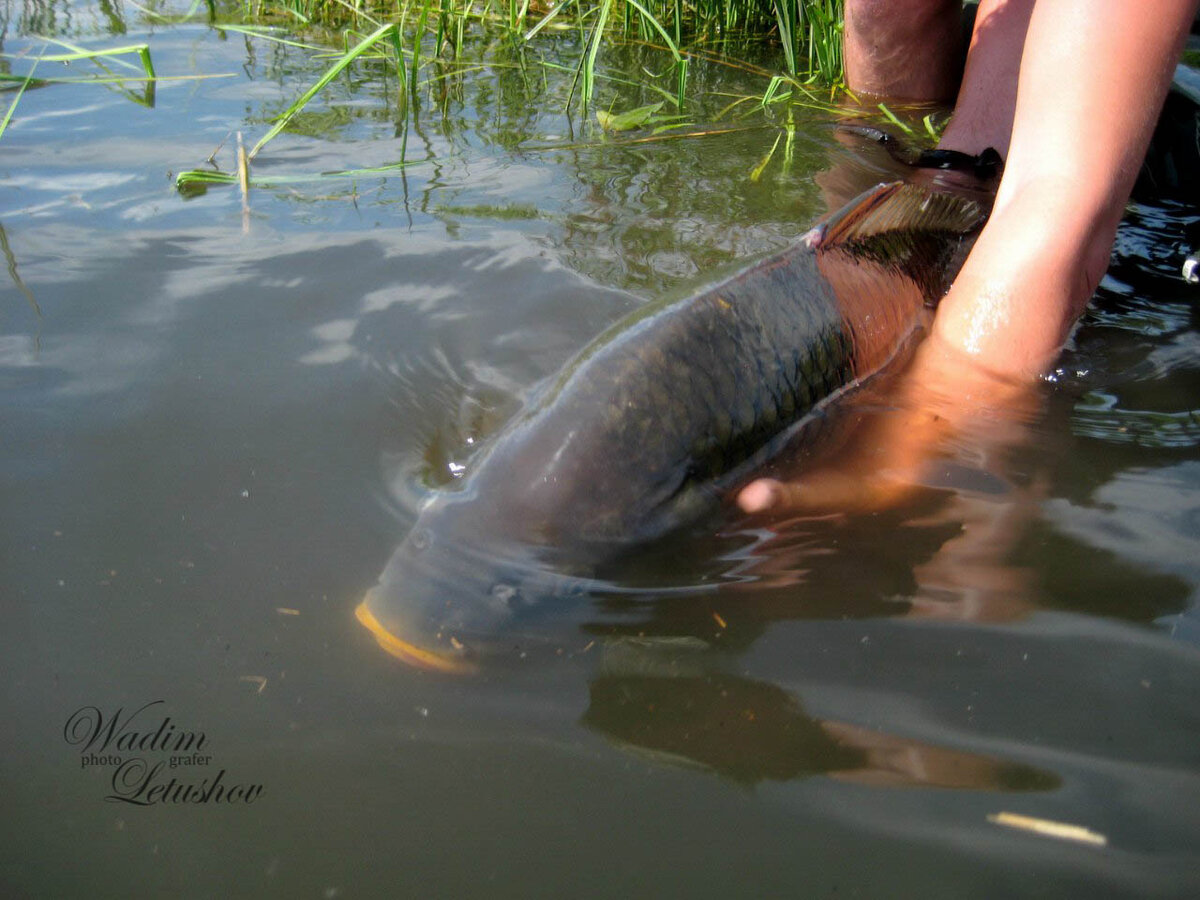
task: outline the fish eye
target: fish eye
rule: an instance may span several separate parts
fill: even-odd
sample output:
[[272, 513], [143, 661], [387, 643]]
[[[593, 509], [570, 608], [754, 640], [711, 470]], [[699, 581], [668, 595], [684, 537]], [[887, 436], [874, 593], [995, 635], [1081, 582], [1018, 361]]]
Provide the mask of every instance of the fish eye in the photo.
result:
[[432, 543], [433, 539], [431, 534], [428, 529], [422, 528], [416, 528], [411, 535], [411, 542], [414, 549], [418, 551], [425, 551]]

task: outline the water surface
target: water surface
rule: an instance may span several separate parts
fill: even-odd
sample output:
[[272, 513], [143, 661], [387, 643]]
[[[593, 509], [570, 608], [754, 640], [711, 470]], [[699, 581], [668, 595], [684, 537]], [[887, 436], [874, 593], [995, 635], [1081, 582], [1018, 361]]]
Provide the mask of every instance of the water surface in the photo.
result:
[[[748, 71], [694, 62], [687, 130], [723, 134], [634, 144], [564, 110], [570, 79], [538, 62], [572, 50], [569, 37], [526, 57], [495, 46], [480, 51], [492, 64], [421, 90], [416, 107], [398, 102], [395, 77], [370, 64], [353, 69], [257, 158], [255, 175], [294, 175], [411, 161], [401, 172], [253, 189], [247, 212], [232, 188], [181, 198], [171, 174], [215, 158], [228, 171], [238, 129], [251, 144], [326, 64], [308, 53], [194, 20], [169, 26], [136, 11], [77, 5], [8, 11], [5, 52], [37, 51], [52, 28], [89, 47], [148, 40], [160, 75], [231, 75], [160, 82], [148, 106], [140, 88], [55, 84], [27, 92], [0, 146], [0, 214], [8, 275], [0, 280], [0, 584], [5, 733], [0, 881], [6, 896], [540, 896], [544, 895], [1181, 896], [1200, 890], [1200, 562], [1200, 355], [1194, 291], [1177, 279], [1183, 230], [1195, 222], [1194, 207], [1168, 200], [1132, 204], [1107, 279], [1045, 392], [1045, 413], [993, 459], [974, 459], [967, 445], [938, 485], [891, 513], [799, 519], [765, 530], [734, 516], [666, 542], [609, 574], [617, 587], [573, 603], [539, 639], [467, 680], [410, 670], [380, 651], [352, 613], [409, 527], [423, 491], [455, 488], [472, 455], [592, 336], [651, 298], [697, 284], [732, 261], [783, 246], [823, 211], [837, 180], [873, 179], [885, 162], [834, 137], [830, 115], [796, 106], [721, 113], [733, 95], [761, 94], [765, 81]], [[1006, 811], [1080, 826], [1108, 840], [1104, 847], [1005, 829], [989, 818]], [[178, 803], [183, 786], [262, 787], [253, 797]], [[143, 735], [142, 747], [103, 746], [103, 729], [155, 701], [123, 729]], [[602, 102], [632, 108], [658, 95], [614, 82], [601, 86]], [[640, 82], [642, 58], [610, 53], [611, 72]], [[757, 181], [750, 179], [789, 120], [795, 127]], [[145, 806], [144, 778], [178, 787]]]

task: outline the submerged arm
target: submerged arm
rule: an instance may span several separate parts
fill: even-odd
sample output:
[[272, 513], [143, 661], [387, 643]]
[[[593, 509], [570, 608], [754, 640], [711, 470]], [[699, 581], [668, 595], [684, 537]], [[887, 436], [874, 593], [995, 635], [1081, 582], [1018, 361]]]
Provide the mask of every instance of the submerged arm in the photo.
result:
[[[1021, 419], [1037, 379], [1051, 365], [1107, 267], [1111, 245], [1198, 2], [1192, 0], [982, 0], [954, 119], [944, 136], [943, 147], [975, 153], [991, 144], [1008, 153], [992, 216], [934, 319], [931, 337], [921, 346], [900, 390], [899, 410], [870, 442], [876, 448], [839, 472], [814, 473], [800, 485], [761, 479], [741, 490], [737, 501], [747, 511], [810, 506], [877, 506], [887, 503], [910, 487], [946, 435], [970, 429], [981, 420]], [[913, 4], [937, 5], [934, 0], [909, 0]], [[1015, 90], [1005, 88], [1019, 70]]]
[[[947, 352], [963, 354], [970, 363], [993, 374], [1027, 380], [1042, 374], [1054, 359], [1107, 268], [1112, 241], [1145, 152], [1197, 3], [1193, 0], [1039, 0], [1032, 9], [1022, 55], [1006, 167], [991, 218], [936, 317], [933, 336]], [[949, 129], [945, 140], [972, 152], [978, 139], [967, 131]], [[970, 102], [975, 87], [969, 73], [961, 94]]]

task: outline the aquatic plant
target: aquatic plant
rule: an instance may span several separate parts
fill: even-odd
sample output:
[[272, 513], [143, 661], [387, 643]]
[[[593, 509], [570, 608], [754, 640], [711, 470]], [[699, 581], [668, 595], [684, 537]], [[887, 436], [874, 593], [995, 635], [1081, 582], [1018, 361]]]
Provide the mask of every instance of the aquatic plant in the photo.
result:
[[[16, 85], [16, 92], [0, 122], [0, 138], [4, 134], [24, 93], [32, 87], [40, 87], [49, 83], [86, 82], [107, 85], [119, 91], [141, 105], [154, 106], [154, 86], [157, 79], [148, 45], [144, 43], [103, 49], [86, 49], [59, 39], [46, 38], [40, 53], [34, 57], [29, 71], [22, 76], [6, 72], [0, 74], [0, 84]], [[35, 77], [39, 64], [48, 62], [69, 63], [87, 60], [94, 64], [103, 74], [66, 77]], [[129, 81], [141, 81], [145, 87], [140, 95], [124, 86]], [[114, 73], [102, 60], [108, 60], [128, 70], [127, 74]], [[46, 53], [51, 43], [63, 47], [66, 53]], [[140, 68], [121, 57], [135, 54], [140, 62]], [[22, 58], [19, 54], [0, 53], [0, 59], [13, 60]]]
[[415, 23], [412, 47], [433, 28], [435, 53], [455, 58], [468, 26], [503, 32], [514, 40], [529, 40], [548, 27], [578, 32], [581, 39], [581, 97], [590, 100], [589, 85], [594, 83], [596, 60], [606, 43], [636, 40], [664, 45], [677, 59], [680, 80], [685, 79], [687, 50], [702, 49], [719, 52], [736, 52], [739, 47], [766, 42], [780, 46], [787, 75], [805, 80], [838, 83], [842, 77], [841, 37], [844, 0], [692, 0], [686, 4], [679, 0], [564, 0], [558, 3], [533, 0], [376, 0], [350, 3], [345, 0], [243, 0], [242, 11], [247, 20], [339, 29], [359, 29], [392, 21], [404, 33], [407, 23]]
[[[567, 0], [549, 7], [536, 0], [393, 0], [351, 4], [345, 0], [287, 0], [281, 5], [245, 0], [243, 14], [262, 23], [284, 12], [293, 24], [339, 28], [345, 49], [322, 76], [275, 119], [273, 127], [238, 164], [237, 176], [200, 171], [181, 172], [176, 181], [182, 189], [222, 181], [250, 183], [246, 167], [267, 142], [287, 127], [320, 90], [360, 56], [382, 59], [398, 78], [401, 97], [408, 93], [415, 104], [418, 85], [446, 75], [446, 67], [467, 66], [464, 48], [469, 34], [490, 42], [498, 39], [519, 51], [552, 34], [573, 42], [578, 50], [567, 105], [577, 98], [586, 113], [596, 102], [597, 84], [605, 78], [598, 66], [601, 55], [623, 45], [635, 45], [669, 54], [670, 90], [653, 83], [642, 84], [665, 99], [628, 110], [597, 109], [594, 115], [604, 131], [619, 132], [643, 125], [655, 126], [655, 135], [682, 125], [690, 57], [730, 59], [730, 51], [773, 42], [781, 49], [785, 72], [758, 70], [767, 83], [760, 98], [736, 97], [727, 110], [754, 98], [764, 107], [778, 102], [820, 102], [809, 89], [820, 82], [833, 87], [840, 84], [842, 0], [752, 0], [735, 4], [725, 0], [704, 0], [684, 5], [681, 0]], [[261, 28], [241, 27], [263, 39], [288, 40]], [[533, 64], [560, 69], [560, 63], [539, 59]], [[667, 101], [674, 110], [657, 115]], [[399, 165], [405, 164], [404, 144]], [[359, 31], [373, 29], [361, 38]]]
[[[739, 42], [769, 40], [781, 45], [789, 74], [836, 82], [841, 76], [841, 28], [844, 0], [688, 0], [565, 0], [559, 3], [529, 0], [358, 0], [243, 0], [242, 13], [251, 21], [281, 20], [307, 25], [341, 29], [362, 27], [364, 22], [412, 22], [420, 18], [435, 25], [440, 39], [449, 36], [454, 47], [462, 44], [456, 38], [470, 21], [527, 38], [551, 22], [588, 34], [597, 33], [607, 39], [663, 41], [669, 46], [689, 45], [722, 51]], [[600, 46], [600, 36], [588, 48]]]

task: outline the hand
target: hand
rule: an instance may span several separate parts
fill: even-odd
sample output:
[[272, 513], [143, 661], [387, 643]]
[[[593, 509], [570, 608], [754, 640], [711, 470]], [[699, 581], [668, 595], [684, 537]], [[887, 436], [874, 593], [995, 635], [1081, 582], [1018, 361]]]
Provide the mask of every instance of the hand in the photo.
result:
[[1010, 380], [980, 368], [972, 357], [962, 354], [935, 334], [923, 342], [888, 397], [892, 405], [885, 411], [869, 417], [863, 433], [853, 435], [849, 456], [804, 473], [796, 479], [759, 478], [740, 488], [735, 499], [742, 510], [751, 514], [824, 511], [863, 512], [897, 506], [916, 490], [936, 484], [946, 464], [967, 458], [971, 467], [988, 471], [990, 459], [1021, 441], [1025, 425], [1038, 415], [1038, 385], [1027, 380]]

